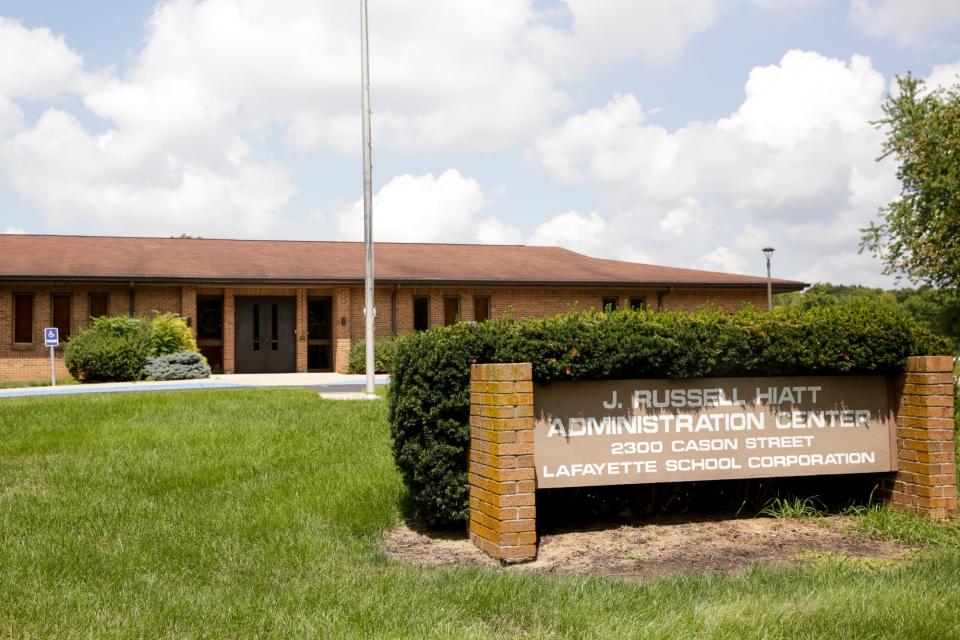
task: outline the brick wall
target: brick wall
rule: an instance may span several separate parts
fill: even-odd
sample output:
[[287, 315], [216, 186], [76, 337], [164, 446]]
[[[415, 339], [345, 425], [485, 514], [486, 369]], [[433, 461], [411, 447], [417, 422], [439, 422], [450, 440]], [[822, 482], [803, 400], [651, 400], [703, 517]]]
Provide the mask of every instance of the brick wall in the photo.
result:
[[[0, 381], [27, 381], [50, 380], [50, 370], [49, 353], [47, 349], [47, 356], [38, 357], [31, 352], [19, 352], [9, 353], [0, 359]], [[57, 381], [63, 380], [70, 377], [69, 373], [63, 363], [62, 350], [58, 350], [55, 360]]]
[[178, 313], [187, 319], [190, 326], [192, 335], [196, 340], [197, 332], [197, 288], [185, 286], [181, 288], [181, 296], [180, 307]]
[[[176, 313], [184, 315], [181, 308], [182, 296], [181, 287], [167, 287], [159, 286], [141, 287], [133, 288], [135, 299], [135, 315], [148, 317], [158, 313]], [[195, 313], [195, 305], [192, 313]]]
[[469, 535], [472, 542], [491, 556], [507, 563], [533, 560], [536, 556], [536, 485], [533, 458], [533, 401], [532, 366], [527, 364], [473, 364], [471, 371], [470, 451], [468, 481], [469, 485]]
[[[657, 310], [658, 300], [662, 301], [664, 310], [679, 310], [692, 311], [708, 305], [734, 312], [749, 304], [761, 310], [766, 307], [766, 290], [738, 290], [722, 289], [678, 290], [667, 292], [652, 290], [581, 289], [561, 288], [452, 288], [430, 287], [418, 288], [402, 287], [397, 289], [385, 288], [376, 290], [375, 303], [377, 307], [376, 335], [383, 338], [392, 334], [392, 296], [396, 293], [396, 329], [399, 334], [413, 332], [413, 297], [426, 296], [430, 298], [430, 327], [444, 326], [443, 301], [446, 296], [460, 297], [460, 316], [463, 321], [474, 321], [474, 297], [489, 297], [491, 317], [538, 318], [574, 310], [601, 309], [603, 298], [617, 298], [619, 308], [629, 308], [631, 298], [644, 298], [648, 308]], [[363, 289], [354, 287], [350, 292], [350, 339], [363, 340], [364, 326], [362, 311], [364, 302]]]
[[[474, 321], [474, 297], [481, 296], [490, 298], [490, 317], [542, 317], [577, 309], [600, 309], [604, 297], [616, 297], [619, 308], [628, 308], [632, 297], [644, 297], [649, 308], [657, 309], [658, 299], [665, 309], [693, 310], [707, 304], [733, 311], [748, 303], [763, 309], [766, 291], [709, 289], [691, 291], [621, 290], [502, 287], [422, 287], [381, 287], [376, 292], [376, 336], [382, 337], [413, 332], [412, 297], [422, 295], [430, 297], [430, 325], [444, 325], [443, 302], [445, 296], [459, 296], [461, 321]], [[154, 312], [175, 312], [190, 318], [196, 331], [196, 295], [224, 295], [224, 370], [229, 373], [235, 369], [235, 295], [296, 296], [298, 303], [298, 331], [301, 336], [306, 332], [306, 298], [313, 296], [332, 296], [334, 300], [333, 321], [333, 353], [335, 371], [346, 372], [350, 347], [364, 336], [363, 291], [360, 287], [317, 288], [261, 287], [207, 288], [175, 285], [134, 286], [136, 314], [149, 316]], [[128, 314], [130, 288], [126, 285], [47, 285], [19, 284], [0, 287], [0, 362], [16, 350], [32, 352], [34, 357], [43, 357], [41, 330], [50, 323], [50, 294], [69, 293], [73, 294], [71, 331], [75, 334], [88, 325], [89, 293], [108, 293], [110, 315]], [[34, 294], [34, 346], [12, 345], [12, 295], [15, 291]], [[298, 339], [296, 371], [307, 371], [307, 344]], [[13, 365], [0, 370], [0, 379], [11, 379]]]

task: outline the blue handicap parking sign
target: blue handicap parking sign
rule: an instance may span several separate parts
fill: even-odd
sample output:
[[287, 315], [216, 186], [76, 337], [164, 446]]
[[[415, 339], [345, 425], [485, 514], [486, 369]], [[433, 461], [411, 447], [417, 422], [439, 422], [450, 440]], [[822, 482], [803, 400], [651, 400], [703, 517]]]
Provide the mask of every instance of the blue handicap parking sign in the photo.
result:
[[44, 328], [44, 345], [47, 347], [55, 347], [59, 345], [59, 331], [57, 327], [50, 328]]

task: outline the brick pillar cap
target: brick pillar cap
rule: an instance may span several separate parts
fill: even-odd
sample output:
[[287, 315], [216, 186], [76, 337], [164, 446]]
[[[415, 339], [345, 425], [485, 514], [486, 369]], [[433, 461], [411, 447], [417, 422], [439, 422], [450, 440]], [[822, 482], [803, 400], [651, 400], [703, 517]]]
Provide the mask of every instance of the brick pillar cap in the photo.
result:
[[953, 357], [948, 355], [943, 355], [939, 356], [912, 356], [907, 358], [905, 371], [911, 373], [952, 373], [954, 369], [954, 364]]
[[495, 364], [475, 364], [471, 365], [471, 377], [475, 380], [500, 381], [523, 381], [532, 380], [532, 363], [497, 363]]

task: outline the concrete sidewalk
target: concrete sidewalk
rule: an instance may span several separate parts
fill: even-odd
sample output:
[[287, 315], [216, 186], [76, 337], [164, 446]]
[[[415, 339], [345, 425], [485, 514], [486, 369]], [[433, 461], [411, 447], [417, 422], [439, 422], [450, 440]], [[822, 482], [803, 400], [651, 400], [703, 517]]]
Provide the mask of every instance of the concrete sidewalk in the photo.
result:
[[[53, 387], [27, 387], [7, 389], [0, 389], [0, 398], [26, 397], [102, 393], [124, 393], [129, 392], [264, 387], [293, 387], [306, 388], [322, 394], [354, 394], [364, 391], [366, 376], [330, 373], [292, 373], [290, 374], [218, 374], [206, 379], [170, 381], [153, 381], [60, 385]], [[385, 385], [389, 383], [389, 375], [376, 376], [376, 385]]]

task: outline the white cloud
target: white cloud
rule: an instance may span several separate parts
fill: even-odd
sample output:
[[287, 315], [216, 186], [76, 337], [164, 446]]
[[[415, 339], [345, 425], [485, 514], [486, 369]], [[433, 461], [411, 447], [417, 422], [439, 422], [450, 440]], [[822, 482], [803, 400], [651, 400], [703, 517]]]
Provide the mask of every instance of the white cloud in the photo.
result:
[[0, 95], [9, 98], [37, 98], [50, 97], [77, 87], [85, 78], [81, 72], [82, 58], [68, 47], [62, 38], [54, 36], [48, 29], [28, 29], [18, 22], [0, 16]]
[[744, 273], [747, 269], [747, 260], [736, 252], [725, 246], [718, 246], [710, 253], [701, 257], [699, 261], [701, 267], [709, 270], [726, 272], [731, 273]]
[[678, 206], [668, 210], [661, 217], [659, 223], [660, 230], [664, 231], [676, 236], [682, 236], [687, 233], [689, 233], [694, 226], [701, 224], [702, 211], [696, 199], [687, 197], [688, 198], [681, 198]]
[[[890, 277], [881, 275], [877, 260], [866, 254], [858, 254], [854, 252], [843, 252], [827, 255], [813, 255], [811, 261], [807, 267], [791, 276], [808, 283], [827, 282], [837, 284], [857, 284], [868, 286], [887, 288], [893, 286], [893, 281]], [[777, 272], [774, 265], [774, 277], [780, 277]]]
[[960, 84], [960, 61], [938, 65], [934, 66], [929, 76], [925, 79], [927, 88], [932, 89], [940, 87], [947, 88]]
[[638, 57], [654, 64], [661, 64], [675, 57], [695, 35], [711, 27], [717, 19], [718, 0], [675, 0], [671, 2], [638, 2], [634, 0], [564, 0], [572, 24], [569, 29], [559, 29], [544, 25], [535, 27], [529, 37], [532, 47], [555, 73], [562, 76], [581, 73], [593, 65]]
[[[518, 230], [494, 218], [480, 216], [488, 200], [478, 182], [451, 169], [439, 175], [403, 175], [394, 177], [375, 194], [373, 200], [376, 241], [419, 242], [487, 242], [510, 243], [519, 241], [520, 234]], [[363, 203], [359, 200], [334, 215], [338, 238], [344, 240], [363, 240]]]
[[767, 231], [752, 224], [746, 224], [736, 235], [734, 242], [736, 247], [746, 252], [755, 252], [759, 253], [763, 248], [771, 245], [770, 235]]
[[14, 131], [22, 128], [22, 112], [15, 102], [0, 94], [0, 135]]
[[[571, 117], [535, 142], [533, 153], [550, 176], [569, 182], [586, 181], [601, 187], [612, 213], [595, 221], [591, 243], [623, 258], [638, 250], [652, 252], [660, 262], [740, 271], [754, 264], [744, 258], [768, 244], [781, 247], [780, 257], [800, 270], [823, 257], [821, 253], [856, 255], [860, 228], [876, 215], [877, 208], [896, 194], [897, 183], [891, 163], [875, 163], [884, 135], [869, 123], [880, 116], [886, 81], [866, 57], [856, 56], [845, 62], [811, 52], [789, 51], [777, 65], [753, 68], [746, 82], [744, 102], [728, 117], [706, 122], [692, 122], [674, 132], [656, 125], [634, 95], [616, 96], [606, 105]], [[716, 236], [731, 238], [718, 247]], [[826, 261], [824, 269], [841, 263]]]
[[24, 234], [25, 232], [24, 230], [16, 227], [11, 226], [7, 226], [2, 233], [7, 234]]
[[253, 162], [243, 151], [243, 141], [222, 131], [209, 132], [226, 144], [226, 150], [210, 163], [188, 153], [180, 154], [165, 144], [164, 136], [151, 136], [149, 132], [111, 130], [94, 137], [73, 116], [60, 110], [47, 110], [33, 128], [18, 133], [0, 146], [0, 156], [15, 189], [44, 212], [49, 223], [59, 230], [71, 227], [90, 230], [122, 228], [126, 233], [177, 234], [185, 232], [216, 236], [267, 234], [276, 221], [278, 211], [294, 193], [288, 172], [280, 167]]
[[800, 10], [817, 5], [822, 4], [825, 0], [750, 0], [750, 3], [765, 10], [779, 12]]
[[960, 24], [960, 10], [954, 0], [851, 0], [850, 14], [853, 24], [870, 35], [881, 38], [890, 38], [904, 46], [920, 47], [928, 45], [932, 39], [943, 31]]
[[503, 222], [493, 216], [479, 221], [476, 225], [475, 234], [476, 241], [483, 244], [523, 244], [523, 236], [520, 230], [513, 226]]
[[[295, 149], [333, 148], [353, 153], [360, 151], [357, 6], [296, 0], [172, 0], [158, 4], [149, 20], [144, 45], [123, 75], [111, 68], [93, 76], [83, 68], [83, 58], [46, 29], [28, 29], [13, 21], [0, 20], [0, 160], [14, 189], [60, 229], [147, 233], [200, 233], [212, 235], [258, 235], [274, 230], [295, 190], [289, 170], [258, 157], [256, 150], [277, 131]], [[553, 73], [556, 68], [533, 43], [535, 33], [567, 31], [544, 25], [531, 0], [505, 0], [480, 5], [476, 0], [385, 0], [374, 5], [370, 17], [375, 145], [382, 149], [499, 149], [537, 135], [568, 102]], [[99, 121], [96, 125], [59, 105], [25, 128], [18, 99], [48, 97], [74, 93]], [[608, 17], [591, 2], [571, 1], [577, 36], [597, 40]], [[497, 221], [481, 220], [475, 230], [452, 229], [456, 236], [516, 242], [518, 231]], [[688, 31], [687, 20], [672, 11], [645, 9], [643, 31]], [[644, 55], [621, 28], [609, 56]], [[698, 25], [711, 13], [712, 0], [686, 0], [695, 10], [689, 18]], [[657, 51], [675, 50], [688, 38], [682, 34], [676, 44], [652, 44]]]
[[88, 83], [88, 78], [82, 71], [82, 58], [68, 47], [62, 38], [56, 37], [47, 29], [28, 29], [19, 22], [0, 16], [0, 135], [23, 128], [23, 113], [15, 101], [22, 98], [35, 99], [49, 98], [65, 92], [74, 90]]
[[[331, 2], [209, 0], [203, 3], [184, 0], [160, 4], [151, 20], [148, 43], [129, 82], [148, 89], [172, 78], [197, 95], [202, 104], [216, 112], [225, 111], [247, 124], [274, 121], [286, 127], [288, 142], [301, 149], [331, 147], [355, 153], [359, 150], [359, 29], [357, 5]], [[553, 79], [522, 46], [535, 15], [528, 0], [504, 0], [479, 7], [474, 0], [450, 0], [440, 3], [423, 0], [385, 0], [370, 7], [371, 71], [374, 133], [376, 144], [406, 148], [498, 148], [545, 126], [551, 115], [567, 103], [563, 93], [554, 86]], [[112, 103], [105, 109], [111, 116], [139, 112], [132, 104]]]
[[[295, 191], [290, 170], [264, 159], [262, 148], [275, 152], [279, 141], [301, 151], [331, 148], [351, 153], [359, 152], [359, 37], [356, 4], [299, 0], [169, 0], [158, 3], [146, 26], [142, 49], [133, 54], [122, 72], [112, 67], [92, 73], [61, 36], [0, 18], [0, 165], [19, 196], [39, 209], [58, 230], [226, 235], [260, 235], [276, 229]], [[423, 151], [503, 149], [530, 141], [569, 105], [566, 81], [607, 64], [634, 58], [658, 64], [676, 56], [693, 37], [715, 24], [720, 0], [680, 0], [674, 3], [639, 3], [626, 0], [565, 0], [561, 20], [532, 0], [447, 0], [382, 0], [370, 8], [374, 142], [380, 148]], [[48, 100], [64, 94], [78, 97], [89, 113], [79, 113], [72, 100], [61, 100], [35, 122], [25, 123], [21, 100]], [[470, 237], [517, 241], [518, 231], [499, 221], [480, 220]]]
[[607, 224], [597, 212], [593, 211], [585, 216], [581, 215], [575, 211], [570, 211], [556, 215], [537, 227], [530, 238], [529, 243], [533, 245], [561, 246], [585, 253], [596, 253], [604, 239]]

